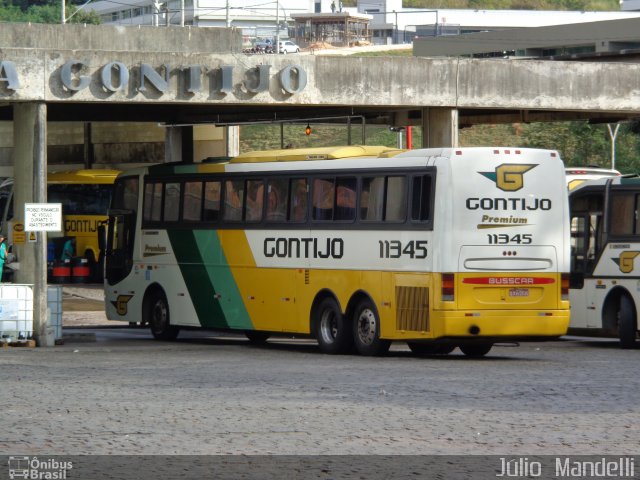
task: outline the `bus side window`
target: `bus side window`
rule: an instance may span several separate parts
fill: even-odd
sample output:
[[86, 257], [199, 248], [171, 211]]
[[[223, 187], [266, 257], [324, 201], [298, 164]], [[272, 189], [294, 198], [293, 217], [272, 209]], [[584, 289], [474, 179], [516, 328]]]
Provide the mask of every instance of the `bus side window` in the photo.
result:
[[157, 183], [148, 183], [145, 185], [144, 208], [143, 220], [151, 222], [156, 222], [161, 220], [162, 196], [163, 184], [159, 182]]
[[384, 195], [385, 177], [365, 177], [362, 181], [362, 187], [360, 197], [360, 219], [367, 221], [383, 221], [384, 205]]
[[413, 178], [413, 184], [411, 210], [411, 220], [424, 222], [430, 220], [431, 183], [431, 178], [428, 174], [421, 176], [417, 176]]
[[183, 205], [183, 220], [188, 221], [200, 221], [202, 212], [202, 182], [185, 182]]
[[304, 178], [300, 178], [291, 180], [291, 187], [290, 192], [291, 196], [290, 205], [291, 209], [290, 218], [292, 222], [304, 222], [307, 220], [308, 194], [308, 189], [307, 180]]
[[398, 222], [404, 221], [406, 218], [407, 200], [407, 178], [402, 176], [387, 177], [387, 186], [385, 200], [385, 221]]
[[174, 222], [179, 220], [180, 199], [181, 191], [181, 184], [176, 182], [172, 182], [167, 184], [166, 182], [164, 192], [165, 192], [163, 217], [163, 221], [170, 222]]
[[217, 221], [220, 217], [220, 204], [221, 186], [221, 182], [217, 181], [205, 182], [203, 221]]
[[312, 191], [313, 197], [313, 220], [330, 220], [333, 218], [334, 198], [335, 187], [334, 183], [334, 179], [314, 179]]
[[334, 215], [334, 220], [354, 220], [356, 211], [357, 186], [356, 177], [338, 177], [336, 183], [336, 207]]
[[635, 195], [631, 194], [614, 194], [611, 199], [612, 203], [610, 211], [611, 213], [611, 224], [610, 229], [612, 235], [619, 235], [624, 236], [634, 234], [633, 230], [636, 223], [635, 218]]
[[261, 180], [248, 180], [246, 184], [247, 197], [246, 204], [245, 220], [249, 222], [259, 222], [262, 218], [264, 199], [264, 182]]
[[287, 190], [288, 184], [288, 180], [284, 179], [272, 179], [268, 181], [267, 196], [267, 211], [266, 220], [276, 222], [287, 221], [288, 201], [289, 198]]
[[242, 221], [242, 212], [244, 200], [244, 180], [227, 180], [225, 183], [225, 193], [224, 200], [225, 204], [224, 211], [224, 220], [231, 221]]

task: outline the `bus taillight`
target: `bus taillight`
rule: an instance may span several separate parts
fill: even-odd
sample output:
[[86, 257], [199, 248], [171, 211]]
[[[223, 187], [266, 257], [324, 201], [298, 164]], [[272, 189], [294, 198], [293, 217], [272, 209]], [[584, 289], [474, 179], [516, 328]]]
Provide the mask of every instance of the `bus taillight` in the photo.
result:
[[442, 273], [442, 289], [441, 293], [442, 301], [454, 301], [454, 273]]
[[562, 273], [561, 276], [561, 300], [564, 301], [568, 301], [569, 299], [569, 278], [570, 278], [568, 273]]

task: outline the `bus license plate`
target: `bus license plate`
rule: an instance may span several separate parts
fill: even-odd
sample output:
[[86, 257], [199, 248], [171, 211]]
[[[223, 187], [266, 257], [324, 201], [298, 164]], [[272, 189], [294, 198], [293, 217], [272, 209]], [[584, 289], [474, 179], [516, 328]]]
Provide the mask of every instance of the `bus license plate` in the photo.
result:
[[509, 290], [509, 296], [512, 297], [528, 297], [529, 295], [529, 290], [527, 289], [514, 288]]

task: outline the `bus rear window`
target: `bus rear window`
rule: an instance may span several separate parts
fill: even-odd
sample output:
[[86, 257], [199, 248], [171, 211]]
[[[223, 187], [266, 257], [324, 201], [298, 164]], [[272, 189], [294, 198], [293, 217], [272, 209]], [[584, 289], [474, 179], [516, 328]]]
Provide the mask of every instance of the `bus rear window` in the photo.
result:
[[73, 184], [50, 184], [48, 187], [48, 202], [53, 203], [61, 203], [63, 206], [63, 211], [65, 215], [104, 215], [109, 207], [113, 186], [106, 184], [87, 185]]

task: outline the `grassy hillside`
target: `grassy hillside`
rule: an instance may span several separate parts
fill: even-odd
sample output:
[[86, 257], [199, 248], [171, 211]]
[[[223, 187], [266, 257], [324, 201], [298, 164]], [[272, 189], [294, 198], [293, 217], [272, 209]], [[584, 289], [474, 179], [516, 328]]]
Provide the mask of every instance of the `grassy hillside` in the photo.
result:
[[[559, 151], [566, 164], [570, 166], [596, 165], [609, 168], [611, 161], [611, 144], [606, 125], [591, 125], [586, 122], [557, 122], [557, 123], [481, 125], [463, 129], [459, 132], [460, 146], [508, 146], [555, 149]], [[296, 148], [347, 145], [347, 126], [311, 124], [312, 134], [307, 137], [304, 132], [306, 125], [286, 125], [284, 129], [284, 144]], [[616, 142], [616, 167], [624, 173], [640, 173], [640, 136], [634, 132], [634, 124], [622, 124]], [[241, 126], [241, 152], [280, 148], [280, 127], [276, 125]], [[397, 134], [384, 126], [366, 126], [365, 131], [365, 144], [376, 145], [397, 146]], [[362, 144], [362, 130], [360, 125], [353, 125], [352, 130], [352, 144]], [[420, 127], [413, 127], [413, 148], [420, 148], [422, 143], [422, 133]]]

